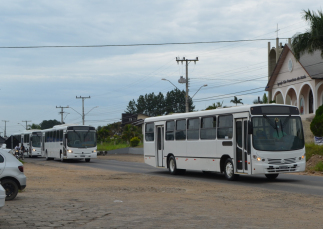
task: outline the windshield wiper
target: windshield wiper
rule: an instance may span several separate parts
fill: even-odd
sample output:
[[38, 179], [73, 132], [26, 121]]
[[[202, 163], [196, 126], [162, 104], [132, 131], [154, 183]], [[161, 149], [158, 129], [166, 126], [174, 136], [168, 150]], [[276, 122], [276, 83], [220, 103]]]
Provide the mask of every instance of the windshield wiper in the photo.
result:
[[276, 129], [277, 133], [277, 137], [278, 135], [278, 129], [277, 124], [275, 121], [275, 125], [271, 122], [270, 118], [265, 115], [262, 116], [267, 119], [268, 122], [272, 128]]

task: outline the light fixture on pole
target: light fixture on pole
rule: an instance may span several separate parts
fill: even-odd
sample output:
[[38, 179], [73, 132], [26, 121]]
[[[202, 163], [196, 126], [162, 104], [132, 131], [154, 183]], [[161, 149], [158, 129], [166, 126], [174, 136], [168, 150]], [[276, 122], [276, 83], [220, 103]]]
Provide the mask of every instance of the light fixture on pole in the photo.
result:
[[175, 86], [177, 85], [175, 85], [170, 81], [168, 79], [162, 78], [161, 80], [167, 81], [171, 83], [173, 86], [179, 90], [180, 89]]
[[193, 98], [202, 87], [205, 87], [209, 85], [206, 84], [204, 85], [202, 85], [191, 98], [192, 100]]

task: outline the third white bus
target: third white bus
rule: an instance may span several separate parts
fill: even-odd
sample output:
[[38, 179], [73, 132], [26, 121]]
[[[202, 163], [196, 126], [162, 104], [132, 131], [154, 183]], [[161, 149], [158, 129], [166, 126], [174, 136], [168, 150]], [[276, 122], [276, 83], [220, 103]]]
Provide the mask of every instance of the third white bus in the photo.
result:
[[145, 119], [144, 137], [144, 155], [145, 163], [155, 167], [163, 167], [168, 168], [170, 173], [174, 174], [188, 170], [214, 171], [224, 173], [228, 180], [234, 180], [239, 174], [244, 175], [263, 174], [269, 179], [275, 179], [281, 173], [288, 173], [304, 171], [306, 163], [304, 138], [302, 124], [298, 108], [293, 106], [273, 104], [260, 104], [243, 106], [169, 115]]

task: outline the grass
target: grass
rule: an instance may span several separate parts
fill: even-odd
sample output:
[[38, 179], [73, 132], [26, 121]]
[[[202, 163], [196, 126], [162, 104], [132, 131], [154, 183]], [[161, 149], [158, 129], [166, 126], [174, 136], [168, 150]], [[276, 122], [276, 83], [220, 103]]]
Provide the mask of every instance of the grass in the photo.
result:
[[320, 161], [314, 166], [314, 170], [317, 171], [323, 171], [323, 162], [321, 161]]
[[[109, 143], [105, 142], [101, 144], [99, 142], [97, 145], [97, 150], [100, 151], [106, 151], [118, 149], [130, 147], [130, 144], [124, 143], [115, 144], [112, 142]], [[140, 144], [134, 148], [143, 148], [143, 144], [142, 143], [138, 143]]]
[[114, 143], [107, 143], [105, 142], [101, 144], [97, 144], [97, 150], [100, 151], [108, 151], [118, 149], [130, 147], [130, 145], [125, 143], [120, 143], [115, 145]]
[[311, 157], [313, 155], [322, 155], [323, 157], [323, 144], [322, 146], [320, 145], [316, 145], [313, 143], [307, 143], [306, 145], [305, 143], [306, 153], [306, 160], [308, 161]]

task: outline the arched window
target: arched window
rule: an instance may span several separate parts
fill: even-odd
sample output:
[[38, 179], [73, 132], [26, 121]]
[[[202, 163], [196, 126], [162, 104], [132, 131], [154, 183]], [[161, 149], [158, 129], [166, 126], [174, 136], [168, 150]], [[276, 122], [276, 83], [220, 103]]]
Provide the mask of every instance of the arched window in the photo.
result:
[[300, 101], [300, 114], [303, 115], [304, 113], [305, 106], [304, 105], [304, 98], [305, 97], [301, 96]]

